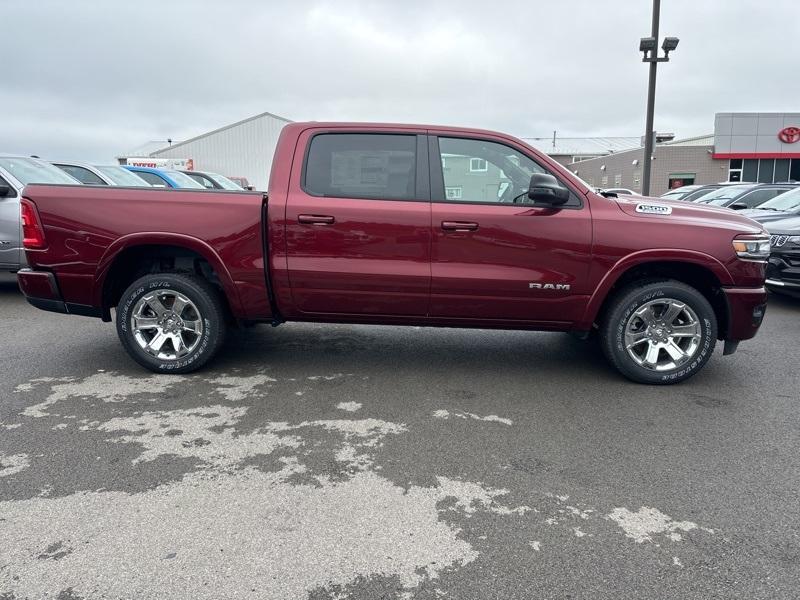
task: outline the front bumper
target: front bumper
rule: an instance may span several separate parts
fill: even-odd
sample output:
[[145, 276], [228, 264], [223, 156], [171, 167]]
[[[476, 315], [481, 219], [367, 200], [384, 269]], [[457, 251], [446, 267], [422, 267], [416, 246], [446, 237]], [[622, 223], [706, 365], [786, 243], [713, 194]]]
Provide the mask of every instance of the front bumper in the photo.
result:
[[736, 342], [753, 338], [756, 334], [763, 320], [766, 308], [767, 292], [765, 288], [722, 288], [728, 308], [728, 321], [726, 330], [721, 338]]
[[27, 268], [18, 271], [17, 275], [18, 285], [29, 303], [39, 309], [65, 314], [75, 314], [84, 316], [101, 317], [101, 309], [87, 305], [65, 302], [61, 295], [56, 277], [54, 273], [43, 271], [37, 271]]
[[767, 278], [766, 285], [768, 289], [795, 295], [800, 295], [800, 250], [789, 250], [782, 252], [772, 251], [767, 268]]

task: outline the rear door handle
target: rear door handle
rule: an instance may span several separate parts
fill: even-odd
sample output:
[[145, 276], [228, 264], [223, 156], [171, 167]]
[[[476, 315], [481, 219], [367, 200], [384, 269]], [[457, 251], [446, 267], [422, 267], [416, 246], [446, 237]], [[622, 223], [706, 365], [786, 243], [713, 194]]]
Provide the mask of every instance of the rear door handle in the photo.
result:
[[446, 231], [454, 231], [458, 232], [475, 231], [479, 229], [479, 224], [475, 222], [449, 221], [442, 221], [441, 228]]
[[329, 225], [335, 223], [335, 217], [328, 215], [319, 215], [299, 214], [298, 217], [298, 222], [302, 224], [323, 225]]

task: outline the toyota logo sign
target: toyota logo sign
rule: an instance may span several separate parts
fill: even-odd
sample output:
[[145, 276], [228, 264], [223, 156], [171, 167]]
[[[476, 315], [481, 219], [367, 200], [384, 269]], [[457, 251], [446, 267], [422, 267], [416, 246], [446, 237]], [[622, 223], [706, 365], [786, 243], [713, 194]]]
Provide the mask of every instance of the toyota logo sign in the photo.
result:
[[778, 138], [784, 143], [790, 144], [800, 141], [800, 127], [795, 127], [791, 126], [783, 129], [778, 133]]

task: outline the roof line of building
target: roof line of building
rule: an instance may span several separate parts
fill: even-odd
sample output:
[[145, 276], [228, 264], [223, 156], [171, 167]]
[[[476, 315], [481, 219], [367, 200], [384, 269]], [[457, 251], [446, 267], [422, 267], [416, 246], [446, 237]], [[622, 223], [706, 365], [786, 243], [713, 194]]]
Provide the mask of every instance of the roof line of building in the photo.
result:
[[672, 140], [665, 142], [663, 142], [659, 145], [676, 145], [682, 143], [693, 141], [706, 138], [713, 138], [714, 134], [712, 133], [674, 140]]
[[257, 119], [268, 116], [290, 123], [292, 122], [291, 120], [267, 111], [236, 122], [179, 142], [161, 148], [152, 152], [151, 155], [169, 149], [173, 149], [212, 135], [219, 133]]
[[[582, 163], [591, 161], [604, 160], [627, 153], [636, 152], [642, 152], [644, 149], [643, 145], [639, 147], [615, 152], [605, 155], [587, 159], [566, 165], [569, 169], [573, 167], [578, 168]], [[683, 138], [679, 140], [674, 140], [657, 144], [654, 148], [654, 151], [660, 147], [668, 145], [680, 145], [680, 143], [706, 138], [713, 137], [713, 133], [706, 135], [696, 136], [689, 138]]]

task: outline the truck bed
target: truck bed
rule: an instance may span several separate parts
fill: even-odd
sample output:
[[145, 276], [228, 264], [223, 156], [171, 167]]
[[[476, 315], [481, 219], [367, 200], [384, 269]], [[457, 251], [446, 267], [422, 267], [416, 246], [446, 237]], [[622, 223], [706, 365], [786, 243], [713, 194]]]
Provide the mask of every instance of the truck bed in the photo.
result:
[[26, 186], [22, 196], [35, 202], [43, 224], [48, 247], [47, 251], [28, 250], [28, 260], [32, 267], [47, 271], [59, 271], [58, 284], [64, 303], [92, 307], [101, 306], [105, 278], [113, 259], [130, 246], [144, 244], [163, 245], [180, 238], [181, 243], [203, 257], [213, 268], [227, 297], [231, 310], [237, 318], [269, 319], [270, 313], [264, 267], [264, 244], [261, 223], [265, 195], [260, 192], [249, 192], [48, 185]]

